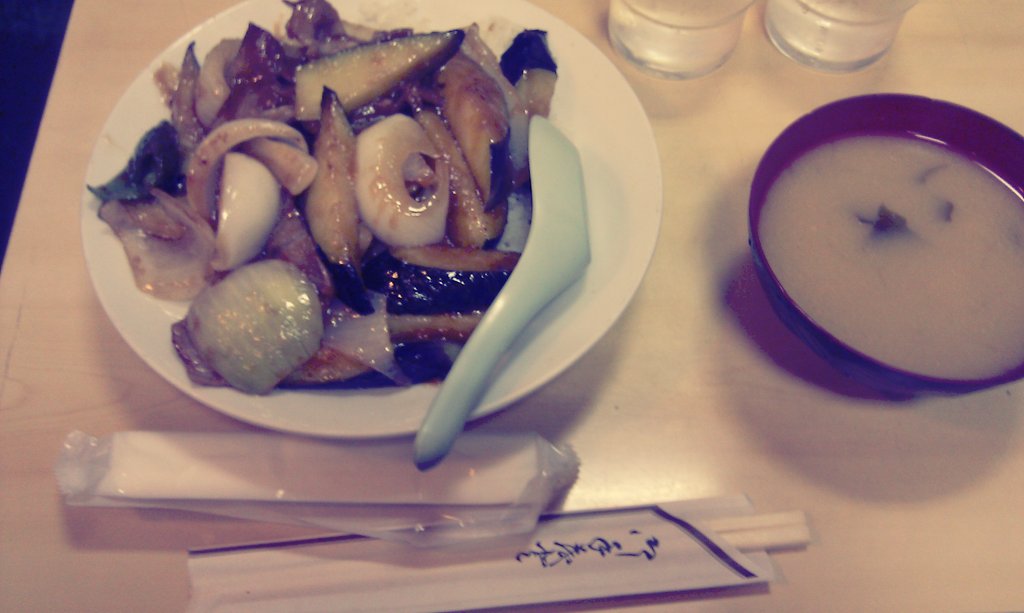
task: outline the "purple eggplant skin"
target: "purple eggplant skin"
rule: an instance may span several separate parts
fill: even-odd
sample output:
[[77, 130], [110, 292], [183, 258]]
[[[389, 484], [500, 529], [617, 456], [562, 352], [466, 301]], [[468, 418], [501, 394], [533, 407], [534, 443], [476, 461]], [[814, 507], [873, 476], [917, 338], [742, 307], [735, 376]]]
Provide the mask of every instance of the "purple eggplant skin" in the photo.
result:
[[218, 121], [250, 117], [261, 117], [278, 109], [291, 107], [294, 103], [294, 78], [297, 62], [271, 33], [251, 23], [244, 36], [238, 54], [225, 66], [231, 91], [218, 113]]
[[369, 315], [375, 311], [369, 299], [361, 271], [356, 265], [350, 262], [346, 263], [335, 263], [321, 255], [331, 279], [337, 298], [345, 304], [361, 315]]
[[305, 45], [310, 45], [327, 40], [332, 37], [338, 37], [345, 34], [344, 26], [335, 8], [325, 0], [297, 0], [289, 4], [292, 9], [292, 14], [286, 23], [285, 30], [290, 38]]
[[163, 121], [145, 133], [136, 146], [135, 151], [124, 169], [108, 182], [100, 186], [88, 186], [89, 191], [101, 201], [119, 200], [131, 202], [151, 199], [151, 190], [156, 188], [172, 194], [180, 194], [183, 190], [183, 159], [179, 146], [177, 131], [169, 121]]
[[[386, 309], [389, 314], [402, 315], [434, 315], [448, 313], [468, 313], [485, 310], [493, 301], [509, 277], [518, 258], [516, 254], [505, 254], [475, 250], [474, 254], [493, 253], [495, 262], [505, 260], [503, 264], [486, 267], [476, 266], [471, 269], [458, 269], [445, 263], [446, 257], [440, 259], [437, 265], [400, 259], [390, 252], [384, 251], [364, 263], [363, 276], [368, 288], [386, 295]], [[432, 251], [446, 252], [451, 250], [435, 247], [419, 251], [419, 253]]]
[[440, 381], [444, 379], [451, 368], [453, 361], [451, 357], [444, 349], [444, 344], [427, 341], [425, 342], [409, 342], [396, 344], [394, 349], [396, 363], [414, 384]]
[[547, 31], [527, 29], [521, 32], [516, 36], [510, 46], [501, 56], [500, 63], [502, 72], [509, 82], [515, 85], [527, 70], [536, 69], [543, 69], [557, 74], [557, 65], [551, 54], [547, 44]]

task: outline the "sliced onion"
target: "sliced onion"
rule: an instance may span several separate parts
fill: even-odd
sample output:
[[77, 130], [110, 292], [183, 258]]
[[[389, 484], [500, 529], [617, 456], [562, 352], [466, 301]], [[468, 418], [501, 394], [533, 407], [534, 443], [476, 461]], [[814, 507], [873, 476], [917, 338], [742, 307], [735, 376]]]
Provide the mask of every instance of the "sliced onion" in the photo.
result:
[[[449, 169], [447, 161], [439, 153], [418, 123], [407, 115], [392, 115], [364, 130], [357, 138], [355, 186], [360, 215], [373, 234], [391, 246], [412, 246], [436, 243], [444, 239], [449, 203]], [[418, 198], [409, 193], [410, 178], [423, 189], [424, 194]], [[431, 159], [429, 164], [424, 156]]]
[[265, 119], [239, 119], [226, 122], [211, 131], [198, 145], [189, 160], [185, 175], [188, 200], [194, 211], [203, 219], [212, 220], [215, 207], [216, 189], [217, 185], [216, 178], [223, 157], [229, 151], [240, 144], [255, 138], [266, 137], [279, 139], [292, 145], [304, 152], [308, 152], [308, 146], [303, 136], [299, 131], [283, 122]]
[[161, 299], [179, 301], [190, 300], [205, 287], [212, 273], [210, 262], [214, 251], [215, 236], [208, 224], [195, 216], [184, 201], [174, 198], [159, 190], [154, 190], [155, 199], [151, 202], [125, 203], [115, 200], [104, 202], [99, 211], [100, 217], [110, 226], [122, 243], [132, 269], [134, 280], [139, 289]]
[[557, 82], [557, 74], [549, 70], [539, 68], [527, 69], [516, 85], [517, 90], [525, 103], [528, 115], [532, 116], [536, 115], [546, 117], [550, 114], [551, 102], [553, 98]]
[[280, 186], [271, 172], [260, 162], [244, 154], [231, 152], [224, 157], [219, 203], [215, 253], [212, 263], [214, 270], [231, 270], [254, 258], [263, 248], [280, 215], [281, 205]]
[[203, 359], [232, 386], [246, 393], [263, 394], [270, 392], [285, 377], [308, 360], [319, 348], [324, 329], [320, 302], [315, 288], [296, 267], [280, 260], [262, 260], [235, 270], [218, 283], [203, 290], [191, 304], [185, 322], [190, 337]]
[[385, 375], [397, 384], [404, 385], [409, 383], [408, 378], [395, 362], [393, 345], [391, 341], [386, 310], [386, 296], [371, 292], [370, 296], [375, 311], [368, 315], [361, 315], [339, 303], [336, 308], [332, 307], [332, 315], [324, 334], [323, 344], [356, 361]]
[[261, 161], [288, 192], [293, 195], [298, 195], [307, 189], [313, 181], [317, 173], [318, 163], [313, 156], [287, 143], [267, 138], [256, 138], [244, 144], [242, 150], [247, 154]]

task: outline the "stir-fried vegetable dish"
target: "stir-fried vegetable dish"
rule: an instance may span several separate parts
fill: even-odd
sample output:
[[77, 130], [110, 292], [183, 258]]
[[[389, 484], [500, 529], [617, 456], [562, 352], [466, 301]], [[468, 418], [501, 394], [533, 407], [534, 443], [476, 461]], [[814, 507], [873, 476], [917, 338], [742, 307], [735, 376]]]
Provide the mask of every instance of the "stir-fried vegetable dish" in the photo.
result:
[[260, 395], [282, 386], [361, 387], [410, 384], [443, 379], [456, 354], [517, 263], [522, 242], [508, 239], [517, 224], [509, 208], [528, 194], [527, 126], [531, 116], [548, 114], [557, 76], [544, 31], [524, 30], [500, 56], [483, 42], [477, 24], [449, 31], [375, 30], [344, 20], [326, 0], [287, 2], [291, 13], [281, 32], [273, 33], [252, 23], [237, 39], [223, 39], [199, 57], [194, 44], [188, 47], [180, 66], [166, 66], [155, 76], [168, 105], [168, 117], [144, 134], [123, 171], [104, 185], [89, 188], [101, 203], [98, 213], [122, 242], [138, 288], [160, 299], [190, 302], [186, 316], [172, 326], [170, 337], [193, 383], [229, 387]]

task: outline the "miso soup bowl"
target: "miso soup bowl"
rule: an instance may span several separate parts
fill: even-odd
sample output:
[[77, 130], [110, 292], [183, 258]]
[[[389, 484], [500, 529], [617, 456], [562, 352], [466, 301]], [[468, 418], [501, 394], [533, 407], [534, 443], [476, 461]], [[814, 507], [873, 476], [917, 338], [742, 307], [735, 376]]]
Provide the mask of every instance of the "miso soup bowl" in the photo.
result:
[[777, 315], [806, 344], [835, 367], [850, 377], [884, 393], [902, 396], [925, 394], [959, 394], [1008, 383], [1024, 377], [1024, 363], [981, 377], [936, 377], [893, 366], [860, 351], [841, 341], [807, 314], [792, 298], [764, 252], [759, 226], [769, 191], [785, 170], [809, 151], [823, 144], [852, 136], [874, 134], [916, 136], [943, 144], [953, 151], [986, 167], [1019, 194], [1024, 193], [1024, 137], [1002, 124], [973, 110], [944, 101], [909, 95], [880, 94], [844, 99], [825, 105], [798, 119], [777, 137], [764, 154], [753, 179], [749, 203], [750, 244], [757, 274]]

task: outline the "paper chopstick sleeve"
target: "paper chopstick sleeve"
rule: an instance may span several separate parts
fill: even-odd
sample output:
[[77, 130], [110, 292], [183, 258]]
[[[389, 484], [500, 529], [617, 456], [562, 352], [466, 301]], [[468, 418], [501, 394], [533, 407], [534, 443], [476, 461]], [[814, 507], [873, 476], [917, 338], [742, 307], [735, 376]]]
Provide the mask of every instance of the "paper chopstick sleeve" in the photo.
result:
[[66, 437], [56, 465], [57, 483], [68, 505], [151, 507], [180, 509], [248, 519], [321, 527], [331, 530], [427, 545], [530, 531], [553, 499], [575, 481], [579, 461], [569, 448], [557, 447], [537, 435], [495, 435], [468, 433], [459, 439], [449, 457], [432, 471], [417, 471], [411, 459], [411, 442], [405, 439], [342, 442], [268, 433], [185, 433], [123, 432], [100, 438], [75, 431]]

